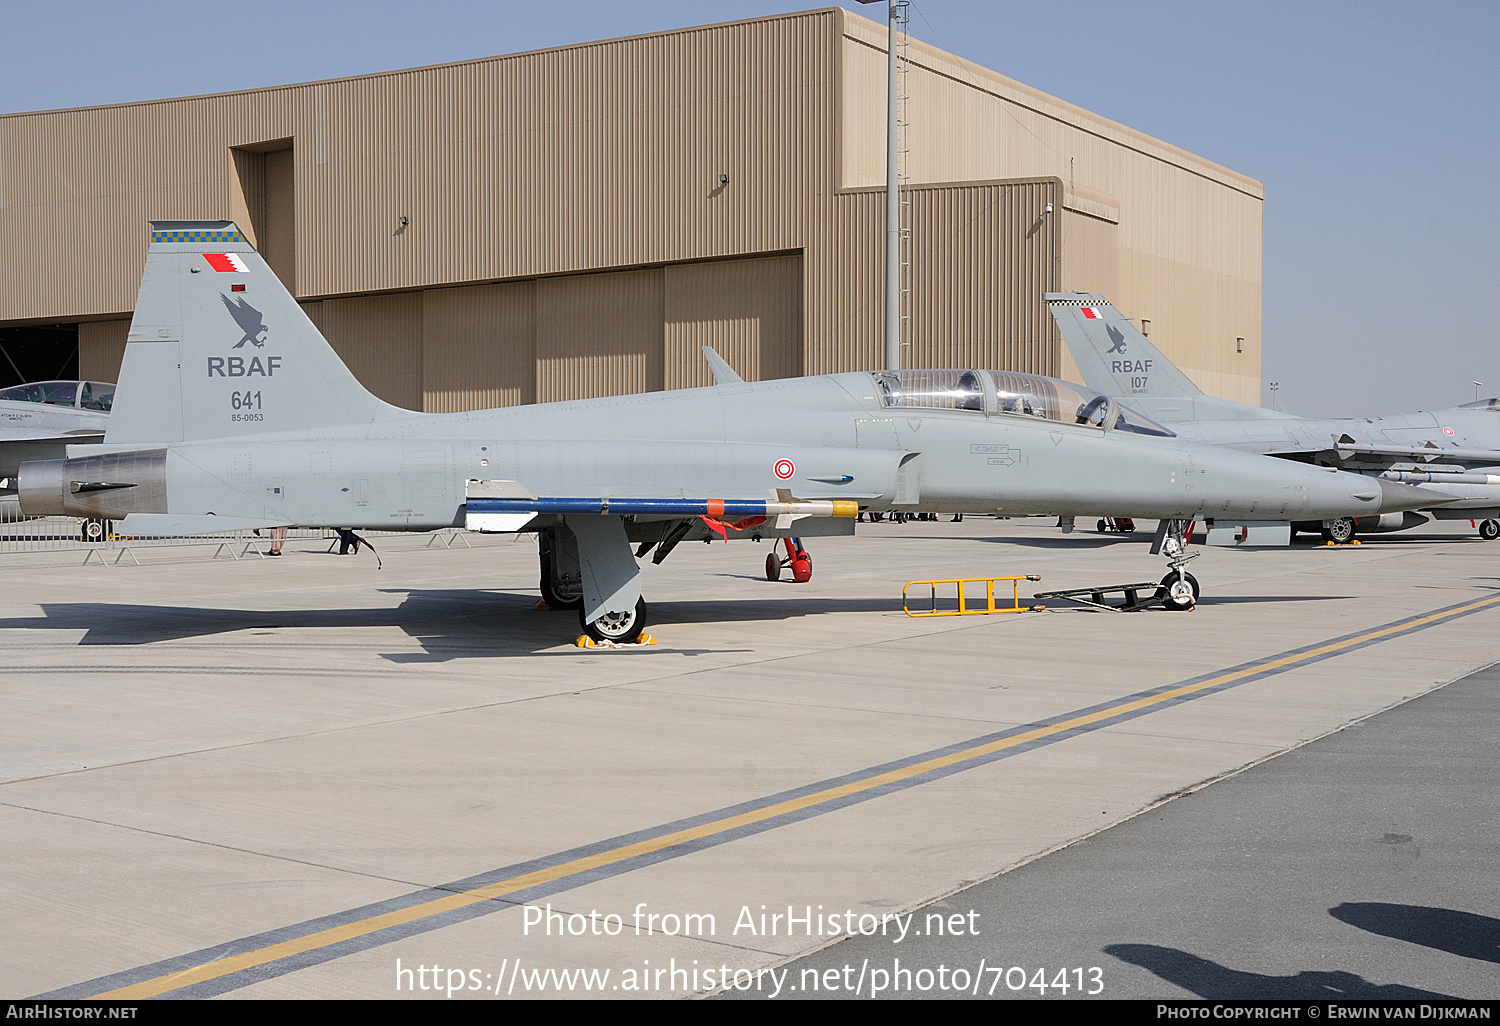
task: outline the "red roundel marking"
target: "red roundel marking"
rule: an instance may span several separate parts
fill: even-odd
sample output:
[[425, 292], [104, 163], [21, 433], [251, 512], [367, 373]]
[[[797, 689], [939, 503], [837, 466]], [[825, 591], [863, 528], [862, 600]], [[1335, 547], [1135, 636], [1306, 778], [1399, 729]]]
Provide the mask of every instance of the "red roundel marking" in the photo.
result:
[[1451, 427], [1445, 427], [1442, 429], [1444, 434], [1448, 436], [1451, 436], [1455, 433]]
[[776, 462], [774, 468], [774, 472], [777, 478], [783, 480], [788, 480], [795, 474], [795, 467], [792, 461], [785, 459], [781, 459]]

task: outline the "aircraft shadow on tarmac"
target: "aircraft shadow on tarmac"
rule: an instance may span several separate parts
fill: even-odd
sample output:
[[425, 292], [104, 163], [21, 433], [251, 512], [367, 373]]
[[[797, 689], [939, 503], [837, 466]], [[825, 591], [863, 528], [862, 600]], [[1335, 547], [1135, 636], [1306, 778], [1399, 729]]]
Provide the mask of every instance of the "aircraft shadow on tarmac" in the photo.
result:
[[978, 538], [973, 540], [1020, 547], [1051, 549], [1095, 549], [1134, 542], [1140, 544], [1144, 549], [1149, 546], [1151, 539], [1149, 535], [1098, 535], [1030, 537], [996, 536]]
[[[539, 654], [569, 644], [580, 631], [574, 611], [536, 611], [536, 594], [455, 589], [441, 590], [387, 591], [407, 596], [398, 606], [331, 609], [252, 610], [113, 603], [43, 603], [43, 617], [0, 618], [0, 629], [84, 630], [80, 646], [131, 646], [202, 638], [255, 629], [394, 627], [422, 643], [425, 652], [387, 653], [382, 657], [400, 663]], [[779, 592], [775, 600], [753, 598], [651, 603], [651, 625], [715, 622], [777, 621], [832, 612], [900, 613], [899, 598], [841, 599], [812, 596], [798, 597]], [[673, 650], [681, 655], [731, 650], [716, 648], [708, 650]]]
[[1343, 903], [1328, 910], [1329, 914], [1340, 921], [1378, 935], [1406, 941], [1472, 959], [1500, 963], [1500, 919], [1451, 909], [1375, 902]]
[[1104, 952], [1126, 962], [1146, 969], [1165, 981], [1189, 991], [1203, 999], [1222, 1000], [1284, 999], [1289, 1000], [1385, 1000], [1450, 999], [1450, 996], [1396, 984], [1375, 984], [1354, 973], [1339, 971], [1305, 971], [1289, 976], [1273, 976], [1235, 970], [1187, 952], [1163, 946], [1139, 944], [1117, 944], [1104, 947]]
[[[1097, 549], [1124, 544], [1137, 544], [1148, 548], [1152, 539], [1151, 532], [1093, 534], [1080, 532], [1074, 534], [1037, 537], [1020, 537], [1001, 535], [977, 537], [972, 540], [1023, 547], [1063, 550]], [[1479, 542], [1483, 541], [1476, 533], [1472, 538], [1447, 535], [1414, 535], [1398, 533], [1382, 533], [1374, 543], [1380, 546], [1467, 542]], [[1291, 546], [1299, 549], [1330, 548], [1316, 535], [1302, 534], [1292, 539]], [[1191, 545], [1196, 551], [1208, 551], [1196, 538]], [[1371, 538], [1360, 538], [1361, 546], [1372, 544]], [[1345, 548], [1349, 546], [1333, 546], [1333, 548]]]

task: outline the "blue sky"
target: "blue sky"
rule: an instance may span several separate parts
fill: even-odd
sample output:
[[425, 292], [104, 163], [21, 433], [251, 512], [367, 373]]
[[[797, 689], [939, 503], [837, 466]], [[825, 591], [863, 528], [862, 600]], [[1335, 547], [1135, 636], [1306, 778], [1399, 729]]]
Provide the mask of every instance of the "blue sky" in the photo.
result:
[[[1500, 141], [1500, 3], [1256, 3], [1178, 2], [1017, 4], [971, 0], [922, 0], [914, 5], [913, 34], [1002, 73], [1262, 180], [1265, 184], [1264, 379], [1279, 382], [1282, 405], [1303, 415], [1367, 415], [1441, 407], [1472, 399], [1477, 378], [1485, 395], [1500, 394]], [[809, 4], [712, 0], [631, 3], [554, 0], [548, 3], [386, 2], [53, 2], [7, 5], [3, 22], [7, 54], [0, 66], [0, 112], [47, 109], [230, 90], [422, 65], [805, 8]], [[843, 5], [879, 19], [882, 6], [850, 2]]]

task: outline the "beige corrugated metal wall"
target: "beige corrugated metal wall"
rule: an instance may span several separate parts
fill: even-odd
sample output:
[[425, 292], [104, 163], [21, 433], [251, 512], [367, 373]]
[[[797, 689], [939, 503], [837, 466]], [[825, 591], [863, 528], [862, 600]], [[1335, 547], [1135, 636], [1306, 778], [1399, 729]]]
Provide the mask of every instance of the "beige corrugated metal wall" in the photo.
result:
[[[1096, 292], [1108, 297], [1118, 296], [1118, 230], [1115, 222], [1065, 207], [1062, 212], [1063, 254], [1060, 291]], [[1055, 376], [1074, 381], [1082, 380], [1076, 365], [1066, 346], [1059, 345]]]
[[373, 393], [391, 403], [411, 410], [421, 410], [423, 405], [422, 356], [423, 297], [420, 292], [334, 300], [304, 304], [305, 310], [358, 380]]
[[[1056, 364], [1055, 328], [1039, 296], [1056, 288], [1059, 276], [1058, 218], [1043, 213], [1049, 202], [1061, 209], [1063, 187], [1056, 181], [982, 182], [908, 189], [911, 234], [908, 301], [903, 330], [903, 367], [998, 367], [1051, 374]], [[880, 366], [884, 310], [884, 190], [862, 189], [835, 194], [826, 229], [833, 238], [809, 249], [807, 374], [850, 369], [849, 341], [857, 341], [864, 367]]]
[[263, 253], [265, 248], [265, 203], [266, 173], [264, 153], [233, 147], [230, 151], [231, 167], [229, 177], [229, 218], [236, 223], [253, 246]]
[[536, 353], [537, 401], [544, 402], [660, 390], [663, 386], [663, 269], [655, 269], [553, 278], [536, 281]]
[[260, 250], [272, 269], [293, 294], [297, 294], [296, 255], [296, 200], [294, 151], [289, 148], [266, 153], [264, 185], [265, 237]]
[[535, 282], [528, 281], [484, 286], [432, 290], [423, 294], [422, 353], [423, 410], [430, 412], [455, 412], [536, 402]]
[[79, 375], [81, 379], [113, 382], [117, 380], [131, 321], [127, 320], [86, 322], [79, 325]]
[[[757, 365], [745, 376], [871, 368], [882, 359], [883, 213], [877, 192], [884, 174], [884, 27], [837, 8], [313, 84], [105, 108], [0, 116], [0, 322], [85, 320], [127, 314], [133, 304], [150, 218], [243, 218], [301, 298], [327, 300], [320, 315], [373, 390], [402, 405], [441, 408], [624, 391], [706, 380], [691, 339], [709, 334]], [[1041, 290], [1109, 279], [1109, 230], [1085, 218], [1114, 219], [1114, 300], [1127, 314], [1152, 318], [1154, 339], [1210, 391], [1254, 402], [1259, 397], [1260, 183], [913, 41], [910, 222], [913, 252], [907, 362], [985, 363], [1046, 372], [1068, 367], [1040, 301]], [[759, 350], [726, 325], [749, 319], [714, 306], [712, 261], [801, 252], [801, 340], [767, 351], [763, 326], [791, 315], [780, 308], [762, 310]], [[472, 320], [514, 339], [523, 329], [500, 292], [448, 297], [428, 315], [422, 292], [534, 280], [534, 373], [522, 373], [516, 350], [443, 352]], [[786, 297], [769, 266], [746, 264], [748, 293]], [[1030, 210], [1046, 190], [1071, 204], [1033, 232]]]
[[714, 382], [700, 347], [710, 345], [748, 382], [801, 375], [803, 362], [803, 263], [800, 255], [676, 265], [665, 268], [664, 291], [665, 388], [685, 388], [709, 385]]
[[146, 220], [221, 218], [231, 213], [232, 148], [258, 150], [277, 140], [295, 140], [297, 294], [317, 297], [401, 290], [798, 249], [809, 183], [832, 181], [837, 11], [820, 11], [305, 85], [120, 106], [0, 117], [6, 191], [0, 213], [0, 253], [65, 243], [54, 268], [0, 282], [0, 321], [129, 311], [145, 250]]
[[[1152, 340], [1207, 391], [1257, 405], [1260, 400], [1260, 364], [1263, 186], [1259, 182], [917, 41], [910, 41], [908, 172], [913, 183], [1026, 176], [1056, 176], [1082, 194], [1106, 194], [1118, 204], [1117, 274], [1111, 301], [1127, 315], [1152, 320]], [[845, 19], [842, 70], [846, 111], [841, 131], [842, 185], [851, 188], [884, 183], [885, 135], [879, 108], [883, 103], [886, 71], [886, 29], [860, 17]], [[1235, 337], [1247, 338], [1245, 353], [1234, 352]]]

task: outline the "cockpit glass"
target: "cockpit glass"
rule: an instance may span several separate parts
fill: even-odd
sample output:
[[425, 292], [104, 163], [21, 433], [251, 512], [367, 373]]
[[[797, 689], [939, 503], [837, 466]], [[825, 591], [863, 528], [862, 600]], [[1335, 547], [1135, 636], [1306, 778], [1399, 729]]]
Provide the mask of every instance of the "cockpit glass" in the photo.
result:
[[79, 382], [74, 381], [48, 381], [29, 383], [0, 389], [0, 400], [34, 402], [64, 406], [74, 406]]
[[879, 372], [874, 375], [879, 389], [882, 404], [887, 407], [982, 411], [984, 404], [983, 389], [977, 373], [971, 370], [905, 370]]
[[1143, 434], [1174, 438], [1173, 431], [1089, 388], [1053, 378], [1010, 371], [947, 370], [882, 371], [874, 373], [882, 404], [888, 408], [950, 409], [980, 411], [986, 408], [982, 374], [990, 375], [995, 393], [996, 412], [1069, 424], [1084, 424]]
[[1136, 411], [1123, 406], [1118, 406], [1119, 412], [1114, 425], [1114, 429], [1141, 434], [1165, 437], [1176, 437], [1174, 432], [1162, 425], [1155, 422]]
[[1035, 375], [1006, 371], [990, 371], [995, 385], [998, 412], [1028, 416], [1065, 423], [1092, 423], [1099, 426], [1106, 415], [1107, 401], [1100, 393], [1061, 380]]
[[78, 405], [84, 409], [108, 413], [111, 408], [115, 389], [114, 383], [92, 382], [80, 382], [80, 388]]
[[1469, 403], [1462, 404], [1457, 408], [1464, 409], [1469, 409], [1488, 410], [1496, 412], [1500, 412], [1500, 398], [1490, 398]]

